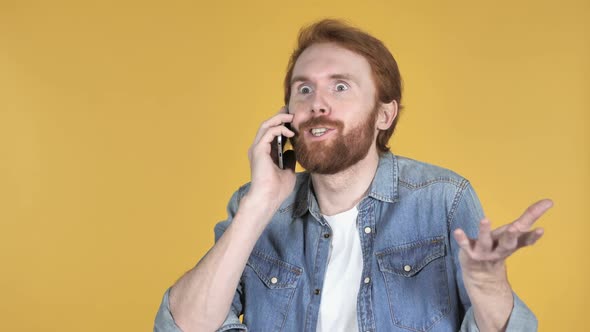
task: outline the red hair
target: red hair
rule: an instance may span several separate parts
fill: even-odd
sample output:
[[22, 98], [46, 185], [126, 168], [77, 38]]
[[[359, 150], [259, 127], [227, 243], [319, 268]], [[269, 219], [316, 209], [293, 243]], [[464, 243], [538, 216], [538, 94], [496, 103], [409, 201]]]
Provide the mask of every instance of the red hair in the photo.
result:
[[376, 101], [383, 103], [390, 103], [395, 100], [398, 105], [398, 115], [388, 129], [379, 131], [377, 138], [377, 147], [380, 152], [389, 152], [388, 142], [394, 131], [402, 108], [401, 101], [402, 86], [401, 77], [397, 64], [393, 56], [381, 41], [365, 32], [338, 20], [324, 19], [300, 30], [296, 48], [290, 57], [284, 82], [284, 101], [287, 106], [291, 93], [291, 80], [295, 63], [304, 50], [314, 44], [331, 42], [356, 53], [362, 56], [369, 62], [377, 92]]

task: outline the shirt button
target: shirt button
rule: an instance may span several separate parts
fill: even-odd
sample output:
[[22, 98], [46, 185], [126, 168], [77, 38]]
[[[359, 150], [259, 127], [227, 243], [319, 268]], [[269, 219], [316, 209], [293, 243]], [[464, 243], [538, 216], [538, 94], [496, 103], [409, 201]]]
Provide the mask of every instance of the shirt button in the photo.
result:
[[327, 239], [331, 236], [330, 235], [329, 233], [326, 233], [322, 236], [325, 236], [323, 237]]
[[320, 289], [315, 289], [314, 292], [315, 295], [319, 295], [320, 293]]
[[371, 281], [370, 277], [366, 277], [364, 280], [365, 285], [366, 284], [370, 283], [370, 279]]
[[412, 267], [409, 265], [405, 265], [404, 267], [404, 271], [408, 272], [411, 271]]
[[372, 231], [373, 230], [369, 227], [365, 227], [364, 230], [364, 231], [366, 234], [370, 234]]
[[278, 278], [274, 277], [272, 277], [270, 281], [272, 284], [276, 284], [278, 282]]

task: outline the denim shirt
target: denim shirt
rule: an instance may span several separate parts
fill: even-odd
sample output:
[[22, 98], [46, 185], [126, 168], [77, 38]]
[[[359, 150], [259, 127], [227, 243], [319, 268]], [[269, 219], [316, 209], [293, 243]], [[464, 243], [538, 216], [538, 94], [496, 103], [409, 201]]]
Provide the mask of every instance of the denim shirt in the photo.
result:
[[[358, 204], [357, 230], [361, 241], [363, 264], [361, 283], [357, 299], [358, 331], [370, 332], [435, 331], [478, 331], [469, 298], [464, 286], [458, 257], [459, 247], [452, 235], [455, 229], [462, 228], [471, 239], [477, 237], [479, 222], [484, 216], [478, 199], [469, 182], [452, 171], [385, 152], [380, 158], [379, 164], [368, 194]], [[226, 320], [218, 331], [315, 331], [330, 248], [331, 229], [322, 216], [313, 190], [310, 174], [298, 172], [295, 190], [283, 203], [258, 240], [246, 264]], [[506, 331], [535, 331], [537, 327], [536, 317], [514, 293], [513, 308]], [[154, 331], [180, 331], [169, 311], [169, 288], [165, 293], [155, 321]], [[233, 220], [241, 199], [250, 188], [247, 183], [233, 195], [228, 206], [228, 219], [214, 226], [216, 242]], [[243, 323], [237, 318], [243, 313]]]

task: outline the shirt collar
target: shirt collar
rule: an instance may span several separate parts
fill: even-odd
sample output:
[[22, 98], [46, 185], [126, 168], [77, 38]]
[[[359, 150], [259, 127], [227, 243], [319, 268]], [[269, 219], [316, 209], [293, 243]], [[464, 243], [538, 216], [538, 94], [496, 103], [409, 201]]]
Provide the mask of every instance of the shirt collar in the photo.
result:
[[[368, 196], [384, 202], [393, 203], [398, 200], [398, 180], [399, 176], [398, 167], [398, 161], [395, 155], [390, 152], [386, 152], [380, 156], [378, 166], [374, 177], [368, 192]], [[293, 217], [300, 217], [308, 211], [317, 219], [321, 221], [321, 213], [315, 195], [313, 191], [311, 177], [306, 171], [301, 178], [302, 181], [300, 189], [297, 193], [295, 201], [295, 207], [293, 211]]]

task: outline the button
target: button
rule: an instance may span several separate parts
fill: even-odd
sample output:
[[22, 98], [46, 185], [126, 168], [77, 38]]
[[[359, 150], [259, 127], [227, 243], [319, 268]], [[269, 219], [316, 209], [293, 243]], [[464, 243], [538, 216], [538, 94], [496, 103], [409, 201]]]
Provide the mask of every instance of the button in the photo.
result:
[[272, 277], [270, 281], [272, 284], [276, 284], [278, 282], [278, 278], [274, 277]]
[[411, 271], [412, 267], [409, 265], [405, 265], [404, 267], [404, 271], [408, 272]]
[[325, 236], [323, 237], [327, 239], [331, 236], [330, 235], [329, 233], [326, 233], [322, 236]]
[[314, 292], [315, 295], [319, 295], [320, 293], [320, 289], [315, 289]]
[[370, 283], [370, 279], [371, 281], [370, 277], [366, 277], [364, 280], [365, 285], [366, 284]]
[[372, 231], [373, 230], [369, 227], [365, 227], [364, 230], [364, 231], [366, 234], [370, 234]]

